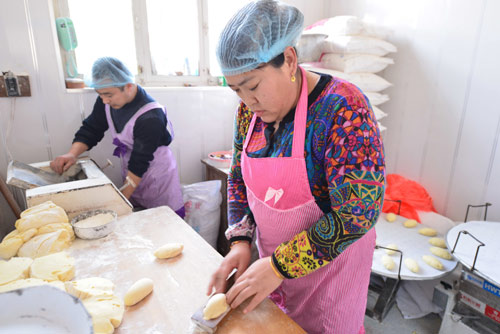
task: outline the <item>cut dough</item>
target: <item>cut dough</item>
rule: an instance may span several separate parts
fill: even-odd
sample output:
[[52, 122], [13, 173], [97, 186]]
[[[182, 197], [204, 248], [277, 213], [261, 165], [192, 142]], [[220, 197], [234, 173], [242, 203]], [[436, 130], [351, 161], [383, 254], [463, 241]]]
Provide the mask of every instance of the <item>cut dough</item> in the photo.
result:
[[430, 247], [430, 250], [432, 254], [447, 260], [451, 260], [452, 259], [452, 255], [445, 249], [437, 247]]
[[65, 287], [67, 292], [80, 299], [83, 299], [98, 295], [113, 295], [114, 287], [114, 283], [107, 279], [99, 277], [93, 277], [89, 278], [86, 278], [74, 281], [65, 282]]
[[53, 286], [64, 291], [65, 291], [63, 282], [59, 281], [48, 282], [40, 279], [34, 278], [29, 278], [25, 279], [22, 279], [14, 281], [4, 285], [0, 286], [0, 293], [19, 289], [28, 287], [44, 285], [48, 285]]
[[411, 271], [415, 273], [418, 273], [419, 269], [418, 263], [413, 259], [410, 258], [406, 258], [404, 261], [405, 266]]
[[30, 215], [36, 214], [42, 211], [49, 210], [57, 207], [57, 205], [51, 201], [47, 201], [45, 202], [34, 206], [27, 209], [22, 212], [21, 211], [20, 217], [22, 218], [26, 217]]
[[128, 290], [124, 297], [124, 301], [126, 306], [131, 306], [136, 304], [143, 299], [152, 292], [154, 284], [152, 280], [148, 278], [142, 278], [133, 284]]
[[437, 235], [437, 231], [435, 229], [426, 227], [428, 228], [423, 228], [419, 230], [419, 234], [426, 236], [433, 237], [435, 237]]
[[19, 232], [23, 232], [29, 229], [34, 228], [39, 228], [43, 226], [48, 224], [59, 223], [68, 223], [68, 218], [65, 212], [62, 208], [58, 206], [49, 207], [44, 210], [34, 210], [29, 214], [22, 214], [21, 218], [17, 220], [15, 224], [16, 228]]
[[393, 270], [395, 266], [395, 262], [393, 260], [389, 255], [385, 254], [382, 257], [382, 263], [386, 269], [391, 270]]
[[[392, 255], [396, 253], [396, 251], [394, 251], [399, 249], [397, 248], [399, 247], [395, 244], [389, 244], [385, 247], [388, 248], [392, 248], [390, 249], [385, 249], [385, 251], [388, 255]], [[396, 250], [391, 250], [394, 249]]]
[[23, 242], [21, 238], [16, 238], [14, 237], [9, 239], [5, 240], [0, 243], [0, 257], [6, 260], [8, 260], [14, 256], [18, 253], [18, 251], [23, 244]]
[[407, 228], [412, 228], [418, 225], [418, 222], [416, 220], [412, 219], [409, 219], [404, 222], [404, 226]]
[[66, 281], [71, 280], [74, 276], [75, 272], [74, 259], [70, 257], [67, 253], [63, 252], [52, 254], [38, 258], [34, 260], [30, 270], [30, 276], [33, 278], [37, 278], [42, 279], [48, 281], [53, 281], [57, 280]]
[[388, 222], [392, 222], [396, 221], [397, 217], [396, 214], [392, 213], [387, 213], [386, 216], [386, 221]]
[[216, 318], [223, 314], [229, 307], [229, 306], [226, 301], [226, 295], [222, 293], [218, 293], [218, 294], [213, 295], [209, 300], [203, 311], [203, 319], [208, 320]]
[[71, 236], [66, 229], [61, 229], [54, 232], [48, 233], [43, 234], [36, 236], [21, 246], [18, 252], [18, 256], [35, 258], [53, 253], [59, 252], [69, 247], [71, 240]]
[[429, 239], [429, 243], [434, 246], [439, 247], [445, 249], [447, 249], [446, 243], [444, 239], [436, 237]]
[[434, 268], [439, 270], [443, 270], [444, 267], [442, 263], [436, 258], [430, 255], [425, 255], [421, 257], [424, 261], [426, 263], [430, 266]]
[[108, 213], [102, 213], [95, 215], [79, 221], [75, 223], [74, 224], [75, 227], [82, 228], [88, 228], [100, 226], [108, 223], [114, 220], [114, 216], [112, 214]]
[[41, 227], [37, 230], [37, 235], [55, 232], [59, 230], [66, 230], [70, 235], [70, 239], [71, 241], [75, 239], [75, 237], [74, 232], [72, 226], [68, 223], [55, 223], [51, 224], [48, 224]]
[[98, 295], [81, 300], [92, 318], [95, 333], [112, 333], [121, 323], [124, 312], [124, 307], [123, 303], [119, 297], [112, 295]]
[[21, 279], [28, 277], [29, 271], [33, 261], [31, 258], [14, 257], [8, 261], [0, 261], [0, 285], [2, 285]]
[[157, 249], [154, 253], [155, 256], [160, 259], [171, 258], [176, 256], [180, 254], [183, 250], [183, 244], [179, 243], [170, 243], [162, 246]]

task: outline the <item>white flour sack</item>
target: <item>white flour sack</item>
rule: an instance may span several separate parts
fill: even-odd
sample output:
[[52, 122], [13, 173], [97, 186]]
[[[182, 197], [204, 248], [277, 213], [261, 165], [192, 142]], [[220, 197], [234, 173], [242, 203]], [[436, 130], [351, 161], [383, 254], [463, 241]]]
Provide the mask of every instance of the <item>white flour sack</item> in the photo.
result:
[[369, 100], [372, 106], [377, 106], [386, 102], [389, 101], [389, 96], [385, 94], [377, 93], [379, 92], [373, 92], [365, 91], [363, 92]]
[[384, 56], [389, 53], [397, 51], [397, 48], [392, 44], [386, 41], [372, 37], [358, 36], [328, 36], [322, 43], [322, 49], [323, 53], [353, 54], [367, 54], [379, 56]]
[[324, 53], [320, 59], [321, 67], [349, 73], [363, 72], [372, 73], [376, 73], [382, 71], [389, 65], [394, 63], [393, 59], [390, 58], [367, 54], [346, 54]]

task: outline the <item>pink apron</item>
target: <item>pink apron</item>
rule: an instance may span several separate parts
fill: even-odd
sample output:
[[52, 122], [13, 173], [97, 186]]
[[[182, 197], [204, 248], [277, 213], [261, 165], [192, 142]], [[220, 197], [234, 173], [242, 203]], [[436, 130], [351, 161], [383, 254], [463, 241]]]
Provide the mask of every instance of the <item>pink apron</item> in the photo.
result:
[[[310, 189], [304, 154], [304, 147], [306, 130], [308, 89], [304, 70], [301, 67], [302, 77], [302, 88], [295, 114], [292, 157], [271, 158], [249, 158], [246, 151], [256, 120], [255, 114], [249, 127], [242, 154], [242, 174], [246, 186], [249, 206], [254, 216], [257, 227], [257, 243], [260, 257], [271, 256], [278, 245], [293, 238], [297, 234], [313, 226], [324, 214], [317, 205]], [[375, 240], [375, 229], [371, 229], [368, 233], [351, 245], [329, 264], [303, 277], [296, 279], [287, 279], [269, 296], [278, 306], [309, 333], [322, 333], [348, 334], [364, 333], [363, 325]]]
[[[130, 199], [131, 203], [136, 206], [138, 205], [145, 208], [151, 208], [166, 205], [182, 216], [184, 212], [184, 207], [175, 157], [169, 147], [165, 146], [159, 146], [154, 153], [154, 157], [150, 164], [148, 169], [142, 178], [140, 183], [133, 193]], [[123, 179], [125, 179], [128, 169], [128, 164], [133, 147], [133, 131], [136, 119], [148, 111], [157, 108], [161, 108], [165, 113], [165, 109], [157, 102], [151, 102], [139, 109], [126, 124], [122, 132], [117, 133], [112, 120], [109, 105], [105, 106], [107, 122], [112, 134], [113, 140], [113, 144], [117, 145], [114, 154], [121, 158], [121, 170]]]

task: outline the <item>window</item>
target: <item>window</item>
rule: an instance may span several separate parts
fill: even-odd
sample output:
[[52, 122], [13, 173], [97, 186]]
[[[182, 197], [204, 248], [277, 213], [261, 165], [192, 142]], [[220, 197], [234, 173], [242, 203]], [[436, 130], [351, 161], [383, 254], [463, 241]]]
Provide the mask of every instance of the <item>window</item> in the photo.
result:
[[78, 45], [74, 51], [64, 51], [65, 57], [74, 52], [79, 73], [89, 79], [93, 62], [98, 58], [104, 56], [114, 56], [123, 61], [135, 75], [138, 83], [145, 86], [200, 85], [216, 84], [221, 73], [216, 60], [215, 51], [220, 32], [233, 14], [250, 0], [92, 0], [54, 0], [56, 17], [70, 17], [74, 25], [78, 41]]

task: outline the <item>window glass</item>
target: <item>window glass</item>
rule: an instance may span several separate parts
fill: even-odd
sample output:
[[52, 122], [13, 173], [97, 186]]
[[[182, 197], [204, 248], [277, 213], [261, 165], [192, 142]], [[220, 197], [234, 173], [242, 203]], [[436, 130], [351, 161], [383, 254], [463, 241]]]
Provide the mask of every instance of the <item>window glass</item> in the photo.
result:
[[79, 73], [84, 74], [86, 79], [90, 77], [92, 64], [97, 58], [105, 56], [112, 56], [117, 58], [124, 62], [135, 76], [137, 73], [137, 63], [131, 0], [67, 0], [71, 18], [74, 24], [78, 45], [75, 51], [78, 68]]
[[199, 75], [199, 25], [197, 0], [170, 1], [160, 0], [147, 0], [147, 14], [153, 75]]

